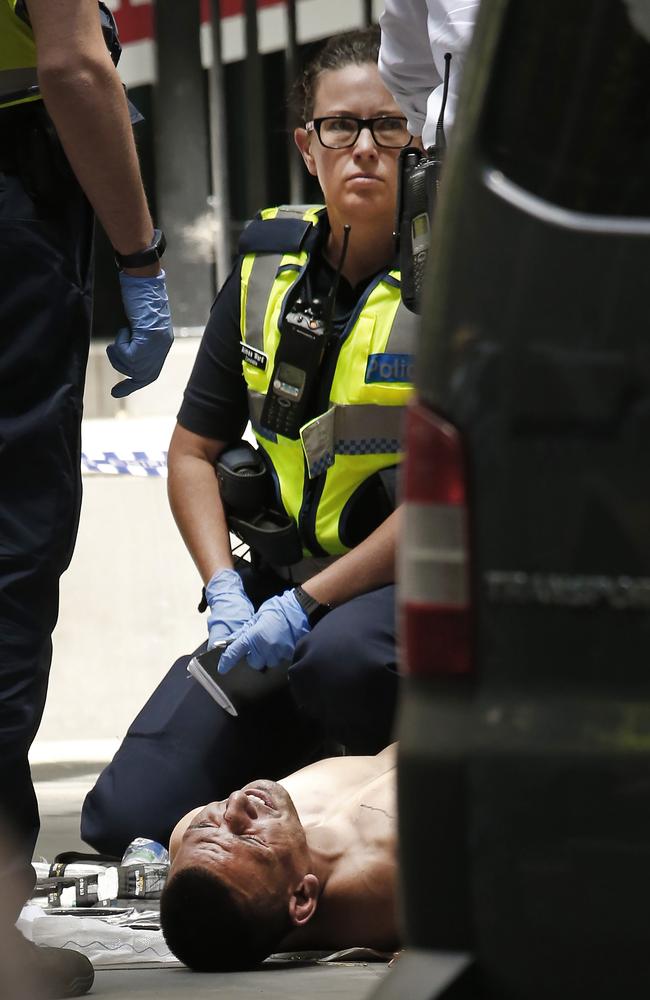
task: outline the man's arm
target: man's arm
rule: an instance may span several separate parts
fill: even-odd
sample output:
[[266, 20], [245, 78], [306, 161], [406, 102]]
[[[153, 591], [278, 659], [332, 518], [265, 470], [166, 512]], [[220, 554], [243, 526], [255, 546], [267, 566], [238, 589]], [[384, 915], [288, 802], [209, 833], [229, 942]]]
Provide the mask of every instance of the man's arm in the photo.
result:
[[[115, 249], [124, 255], [140, 251], [152, 242], [153, 227], [142, 182], [124, 91], [103, 39], [96, 0], [29, 0], [28, 7], [37, 49], [37, 69], [42, 96], [73, 170]], [[156, 274], [161, 268], [156, 264], [146, 268], [134, 270], [134, 274]]]

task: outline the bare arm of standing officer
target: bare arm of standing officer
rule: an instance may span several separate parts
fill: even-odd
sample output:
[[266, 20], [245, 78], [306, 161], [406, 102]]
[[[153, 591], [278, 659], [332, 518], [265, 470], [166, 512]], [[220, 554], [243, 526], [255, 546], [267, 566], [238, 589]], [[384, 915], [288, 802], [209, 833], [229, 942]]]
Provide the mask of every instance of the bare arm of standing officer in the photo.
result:
[[[97, 0], [28, 0], [28, 10], [36, 43], [38, 76], [42, 97], [73, 170], [115, 250], [125, 257], [150, 247], [154, 238], [154, 229], [144, 190], [124, 90], [103, 38]], [[173, 338], [165, 280], [157, 259], [145, 267], [124, 268], [120, 275], [122, 295], [131, 331], [121, 331], [108, 353], [113, 366], [131, 378], [114, 389], [112, 394], [122, 396], [157, 378]]]

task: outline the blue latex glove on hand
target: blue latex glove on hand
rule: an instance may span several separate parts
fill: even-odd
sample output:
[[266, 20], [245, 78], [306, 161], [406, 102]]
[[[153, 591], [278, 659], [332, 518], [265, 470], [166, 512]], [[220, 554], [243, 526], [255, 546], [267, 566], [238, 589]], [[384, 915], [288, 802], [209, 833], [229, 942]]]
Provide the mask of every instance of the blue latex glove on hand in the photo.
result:
[[152, 382], [158, 377], [174, 338], [164, 270], [157, 275], [150, 277], [137, 277], [120, 272], [119, 277], [124, 308], [130, 327], [119, 330], [114, 343], [105, 349], [111, 365], [128, 378], [112, 387], [111, 394], [114, 398], [121, 398]]
[[305, 612], [298, 602], [293, 590], [287, 590], [281, 595], [267, 600], [250, 620], [234, 637], [220, 659], [218, 669], [219, 673], [227, 673], [240, 660], [245, 657], [250, 666], [258, 670], [268, 667], [274, 667], [285, 661], [292, 661], [297, 641], [311, 631]]
[[224, 569], [215, 573], [205, 588], [206, 600], [210, 607], [210, 613], [208, 617], [208, 628], [209, 632], [208, 649], [212, 649], [216, 643], [230, 637], [254, 616], [254, 607], [246, 594], [239, 574], [233, 569]]

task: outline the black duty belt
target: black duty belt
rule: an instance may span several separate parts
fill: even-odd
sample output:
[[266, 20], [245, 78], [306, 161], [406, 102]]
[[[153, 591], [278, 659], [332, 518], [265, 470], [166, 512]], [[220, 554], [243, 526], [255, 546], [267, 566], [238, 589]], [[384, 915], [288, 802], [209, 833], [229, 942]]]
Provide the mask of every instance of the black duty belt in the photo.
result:
[[46, 113], [41, 103], [31, 102], [27, 105], [20, 105], [7, 108], [0, 108], [0, 171], [9, 173], [18, 171], [20, 162], [19, 151], [24, 146], [24, 138], [30, 129], [39, 128], [45, 129]]

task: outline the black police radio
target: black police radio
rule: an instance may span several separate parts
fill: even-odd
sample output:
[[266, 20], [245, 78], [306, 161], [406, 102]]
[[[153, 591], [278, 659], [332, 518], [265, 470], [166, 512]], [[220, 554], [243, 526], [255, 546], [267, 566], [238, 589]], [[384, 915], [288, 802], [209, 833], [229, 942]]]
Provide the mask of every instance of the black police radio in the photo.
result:
[[397, 216], [394, 235], [398, 245], [401, 277], [401, 297], [407, 309], [418, 314], [430, 240], [430, 228], [435, 209], [441, 169], [446, 148], [444, 129], [444, 115], [448, 93], [451, 53], [445, 53], [445, 71], [441, 109], [436, 128], [436, 143], [425, 153], [412, 147], [405, 147], [400, 154], [398, 172]]
[[325, 304], [316, 298], [309, 303], [298, 298], [286, 315], [282, 327], [280, 340], [276, 353], [274, 367], [261, 415], [262, 426], [288, 438], [297, 439], [306, 417], [324, 354], [332, 332], [332, 320], [337, 289], [348, 246], [350, 226], [346, 225], [344, 229], [343, 246], [332, 286]]

